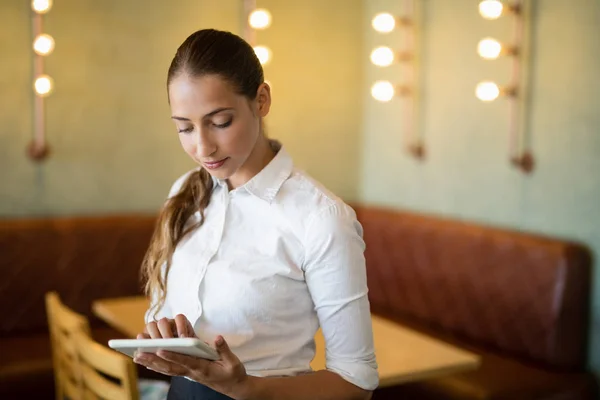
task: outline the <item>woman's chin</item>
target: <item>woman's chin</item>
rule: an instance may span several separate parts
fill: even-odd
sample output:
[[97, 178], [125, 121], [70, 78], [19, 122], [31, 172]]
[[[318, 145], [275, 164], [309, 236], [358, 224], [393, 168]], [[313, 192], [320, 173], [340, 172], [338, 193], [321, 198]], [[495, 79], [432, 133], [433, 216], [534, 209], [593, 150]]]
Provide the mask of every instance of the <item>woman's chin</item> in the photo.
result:
[[215, 170], [215, 169], [210, 170], [212, 169], [207, 168], [204, 166], [202, 166], [212, 177], [221, 180], [225, 180], [229, 179], [232, 174], [233, 176], [233, 173], [227, 169], [222, 169], [220, 168]]

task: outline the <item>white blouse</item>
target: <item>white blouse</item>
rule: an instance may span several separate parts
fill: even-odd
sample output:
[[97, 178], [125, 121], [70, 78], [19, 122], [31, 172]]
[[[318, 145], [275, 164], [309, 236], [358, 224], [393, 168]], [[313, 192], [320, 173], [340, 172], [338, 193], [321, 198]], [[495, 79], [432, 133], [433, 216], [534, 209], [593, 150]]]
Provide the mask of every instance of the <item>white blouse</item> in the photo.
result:
[[[203, 225], [180, 242], [174, 254], [168, 279], [166, 301], [156, 318], [172, 318], [181, 312], [190, 320], [199, 338], [211, 344], [217, 335], [221, 334], [244, 365], [250, 376], [287, 376], [311, 372], [310, 363], [315, 353], [314, 336], [320, 325], [326, 344], [326, 368], [363, 389], [372, 390], [378, 386], [378, 375], [373, 343], [370, 310], [368, 301], [362, 229], [352, 208], [307, 175], [293, 166], [292, 160], [285, 150], [276, 144], [279, 150], [274, 159], [259, 173], [244, 185], [229, 192], [226, 182], [214, 179], [214, 188]], [[187, 174], [176, 180], [169, 196], [177, 194]], [[146, 322], [153, 317], [147, 313]]]

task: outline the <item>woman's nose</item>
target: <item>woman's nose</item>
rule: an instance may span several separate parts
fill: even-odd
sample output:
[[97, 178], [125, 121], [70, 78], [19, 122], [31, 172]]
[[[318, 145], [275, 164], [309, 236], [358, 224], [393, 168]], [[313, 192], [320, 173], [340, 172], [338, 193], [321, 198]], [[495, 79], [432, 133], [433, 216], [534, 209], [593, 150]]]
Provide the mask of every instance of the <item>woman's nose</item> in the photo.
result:
[[208, 134], [201, 131], [197, 134], [196, 143], [196, 157], [200, 158], [200, 159], [208, 157], [213, 154], [216, 150], [216, 146], [214, 142], [210, 138]]

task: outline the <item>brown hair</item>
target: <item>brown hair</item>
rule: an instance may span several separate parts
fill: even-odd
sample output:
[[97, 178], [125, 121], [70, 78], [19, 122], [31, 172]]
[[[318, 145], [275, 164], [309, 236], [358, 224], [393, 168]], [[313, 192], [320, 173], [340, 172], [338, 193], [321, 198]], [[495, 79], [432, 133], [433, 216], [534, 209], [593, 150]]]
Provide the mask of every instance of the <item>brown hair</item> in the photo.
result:
[[[167, 279], [175, 249], [183, 237], [201, 226], [204, 221], [204, 211], [209, 203], [213, 185], [211, 176], [203, 167], [192, 173], [185, 179], [179, 191], [168, 199], [159, 214], [151, 241], [142, 265], [142, 276], [145, 283], [145, 293], [153, 299], [151, 311], [154, 319], [166, 300]], [[252, 47], [240, 37], [231, 33], [212, 29], [205, 29], [193, 33], [179, 46], [168, 70], [167, 90], [172, 80], [183, 74], [193, 77], [214, 74], [229, 82], [236, 92], [251, 100], [255, 100], [259, 87], [264, 80], [262, 67]], [[187, 221], [197, 212], [201, 213], [199, 221], [188, 226]]]

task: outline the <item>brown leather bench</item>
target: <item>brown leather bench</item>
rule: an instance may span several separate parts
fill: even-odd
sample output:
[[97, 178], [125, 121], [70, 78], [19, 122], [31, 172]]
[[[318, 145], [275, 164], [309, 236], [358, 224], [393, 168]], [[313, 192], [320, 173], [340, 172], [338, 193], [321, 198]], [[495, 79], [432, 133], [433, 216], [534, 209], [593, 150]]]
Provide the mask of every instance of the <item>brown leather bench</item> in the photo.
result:
[[596, 384], [592, 375], [585, 372], [586, 368], [591, 261], [589, 252], [583, 246], [567, 241], [412, 213], [355, 206], [365, 236], [369, 295], [372, 311], [483, 355], [480, 369], [443, 378], [378, 391], [373, 399], [442, 399], [579, 400], [596, 398]]
[[[510, 399], [545, 400], [592, 399], [596, 387], [592, 375], [585, 372], [588, 324], [590, 260], [585, 248], [569, 242], [410, 213], [354, 206], [365, 231], [367, 266], [372, 311], [482, 354], [484, 362], [479, 370], [439, 379], [375, 391], [374, 399]], [[0, 399], [25, 398], [52, 399], [54, 395], [50, 346], [44, 304], [44, 293], [55, 289], [67, 305], [91, 318], [95, 338], [102, 342], [121, 335], [103, 325], [91, 312], [91, 301], [100, 298], [136, 295], [140, 293], [139, 268], [153, 229], [154, 218], [150, 216], [114, 216], [0, 221], [0, 266], [3, 276], [0, 286], [0, 309], [4, 312], [0, 324]]]
[[[2, 276], [0, 283], [0, 308], [2, 315], [0, 322], [0, 399], [54, 399], [54, 387], [50, 343], [45, 311], [44, 296], [47, 291], [57, 290], [65, 304], [90, 318], [94, 337], [102, 343], [123, 335], [106, 326], [92, 315], [91, 302], [97, 298], [135, 295], [140, 294], [139, 268], [153, 230], [154, 217], [136, 216], [121, 217], [97, 218], [92, 217], [16, 220], [0, 220], [0, 269]], [[143, 369], [141, 375], [147, 377], [154, 376]]]

